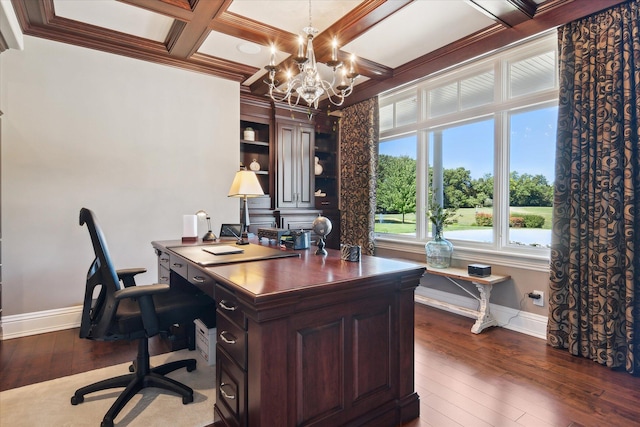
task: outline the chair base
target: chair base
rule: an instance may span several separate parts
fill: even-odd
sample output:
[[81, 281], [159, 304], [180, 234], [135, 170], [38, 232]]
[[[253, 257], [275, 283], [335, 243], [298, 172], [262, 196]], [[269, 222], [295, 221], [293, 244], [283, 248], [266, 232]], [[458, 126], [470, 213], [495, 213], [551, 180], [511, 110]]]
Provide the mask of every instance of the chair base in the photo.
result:
[[76, 405], [82, 403], [85, 395], [98, 391], [114, 388], [124, 387], [125, 389], [119, 396], [104, 416], [101, 427], [113, 427], [114, 420], [127, 403], [140, 391], [145, 388], [154, 387], [174, 392], [182, 397], [183, 404], [193, 403], [193, 389], [164, 375], [184, 367], [190, 372], [196, 369], [196, 359], [188, 359], [171, 362], [151, 369], [149, 363], [148, 340], [144, 338], [139, 340], [139, 346], [138, 355], [131, 368], [135, 372], [100, 381], [78, 389], [71, 398], [71, 404]]

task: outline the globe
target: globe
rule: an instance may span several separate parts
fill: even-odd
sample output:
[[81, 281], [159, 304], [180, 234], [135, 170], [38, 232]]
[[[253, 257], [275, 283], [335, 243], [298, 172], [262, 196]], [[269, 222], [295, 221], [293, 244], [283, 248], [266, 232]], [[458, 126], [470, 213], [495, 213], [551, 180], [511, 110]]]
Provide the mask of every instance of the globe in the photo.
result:
[[317, 255], [327, 255], [328, 253], [324, 248], [325, 246], [324, 237], [330, 233], [332, 229], [332, 225], [331, 221], [327, 218], [323, 216], [319, 215], [312, 223], [312, 228], [315, 234], [320, 236], [317, 243], [318, 248], [315, 253]]
[[312, 228], [315, 233], [320, 236], [324, 237], [330, 233], [332, 229], [332, 225], [331, 221], [327, 218], [323, 216], [319, 215], [312, 223]]

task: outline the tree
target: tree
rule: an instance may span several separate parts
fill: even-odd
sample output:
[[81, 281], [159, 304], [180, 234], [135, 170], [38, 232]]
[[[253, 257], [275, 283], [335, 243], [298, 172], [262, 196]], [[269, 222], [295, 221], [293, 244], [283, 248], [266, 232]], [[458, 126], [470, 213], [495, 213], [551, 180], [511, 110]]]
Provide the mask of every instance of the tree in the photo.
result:
[[515, 170], [510, 175], [510, 206], [552, 206], [553, 194], [553, 187], [547, 181], [546, 177], [540, 174], [535, 176], [528, 174], [519, 175]]
[[474, 207], [475, 205], [473, 200], [474, 198], [472, 192], [472, 181], [470, 171], [461, 167], [454, 169], [443, 169], [443, 192], [444, 194], [443, 207]]
[[416, 162], [408, 156], [400, 156], [380, 155], [378, 161], [377, 210], [390, 213], [401, 213], [403, 224], [405, 220], [405, 214], [416, 212]]
[[493, 206], [494, 177], [492, 175], [487, 173], [482, 177], [478, 179], [473, 181], [472, 185], [475, 198], [474, 202], [474, 206]]

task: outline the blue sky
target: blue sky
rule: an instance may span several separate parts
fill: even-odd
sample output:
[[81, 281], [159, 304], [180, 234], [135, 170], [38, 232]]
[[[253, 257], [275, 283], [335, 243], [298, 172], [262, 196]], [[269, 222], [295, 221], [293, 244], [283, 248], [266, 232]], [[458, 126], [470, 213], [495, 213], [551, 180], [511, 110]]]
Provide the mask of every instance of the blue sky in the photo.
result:
[[[552, 107], [533, 111], [511, 115], [511, 147], [510, 160], [511, 170], [522, 174], [527, 173], [533, 175], [543, 174], [550, 184], [553, 183], [557, 113], [557, 107]], [[462, 167], [471, 171], [472, 178], [477, 179], [488, 173], [493, 175], [493, 124], [491, 120], [484, 121], [448, 129], [443, 134], [444, 147], [443, 154], [445, 168]], [[416, 159], [416, 137], [413, 135], [397, 139], [392, 143], [380, 143], [380, 153], [395, 156], [406, 155]]]

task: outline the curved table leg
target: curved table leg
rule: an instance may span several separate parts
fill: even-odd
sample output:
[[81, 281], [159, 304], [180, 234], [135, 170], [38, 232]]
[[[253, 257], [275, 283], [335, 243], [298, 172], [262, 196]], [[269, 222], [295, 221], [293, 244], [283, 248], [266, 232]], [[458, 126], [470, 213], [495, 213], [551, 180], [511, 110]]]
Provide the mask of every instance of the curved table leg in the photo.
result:
[[477, 320], [471, 329], [471, 333], [479, 334], [484, 329], [491, 326], [497, 326], [497, 322], [490, 312], [490, 303], [489, 303], [492, 285], [484, 285], [476, 282], [472, 282], [477, 288], [480, 294], [479, 303], [480, 305]]

